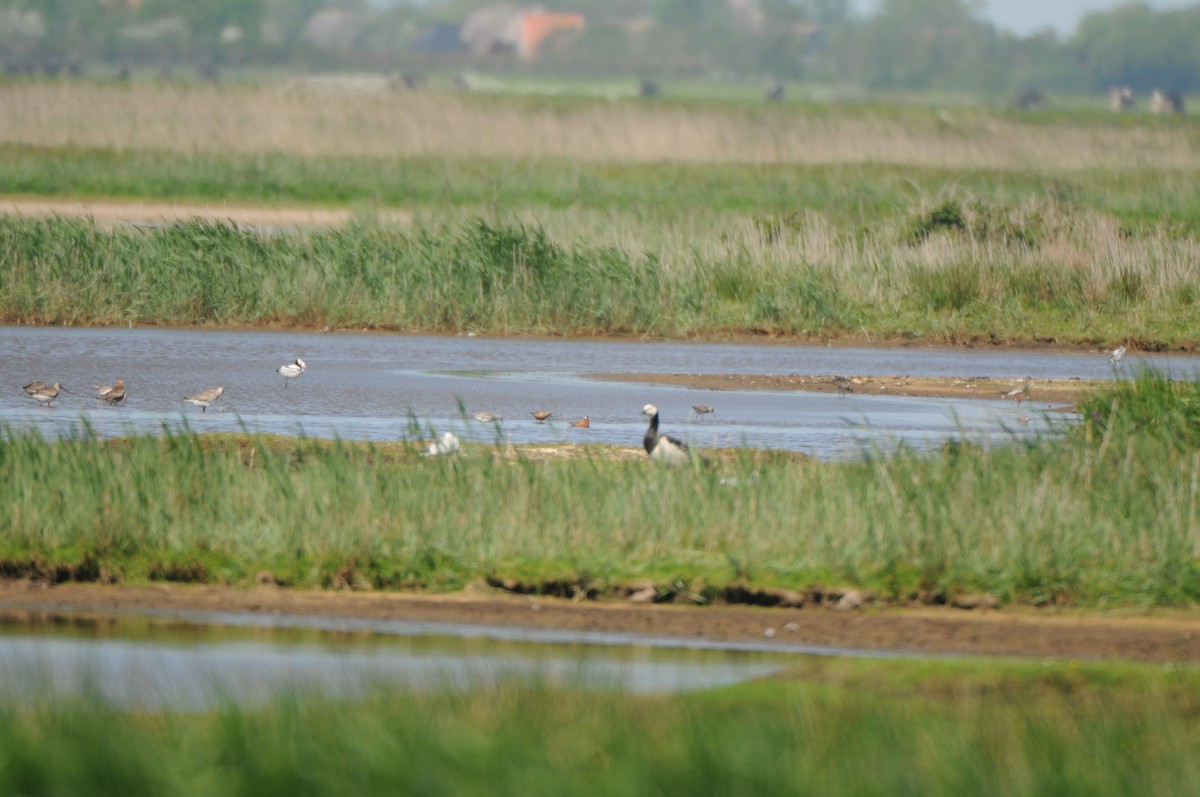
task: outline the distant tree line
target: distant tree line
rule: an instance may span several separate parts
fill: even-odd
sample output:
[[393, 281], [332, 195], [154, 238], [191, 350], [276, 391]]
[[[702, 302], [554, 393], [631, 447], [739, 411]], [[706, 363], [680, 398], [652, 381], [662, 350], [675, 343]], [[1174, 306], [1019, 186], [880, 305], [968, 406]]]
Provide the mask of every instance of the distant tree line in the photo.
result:
[[1089, 15], [1066, 37], [1048, 31], [1024, 37], [998, 30], [983, 17], [981, 0], [882, 0], [869, 16], [855, 16], [848, 0], [540, 0], [539, 7], [583, 12], [589, 21], [585, 32], [559, 47], [547, 47], [536, 63], [522, 63], [512, 54], [496, 53], [483, 58], [454, 50], [454, 28], [487, 2], [475, 0], [202, 0], [0, 0], [0, 56], [8, 69], [70, 63], [151, 66], [289, 67], [331, 69], [513, 69], [664, 78], [690, 76], [798, 80], [885, 90], [1050, 91], [1103, 91], [1117, 84], [1144, 93], [1156, 88], [1188, 93], [1200, 90], [1200, 3], [1183, 9], [1158, 11], [1139, 1]]

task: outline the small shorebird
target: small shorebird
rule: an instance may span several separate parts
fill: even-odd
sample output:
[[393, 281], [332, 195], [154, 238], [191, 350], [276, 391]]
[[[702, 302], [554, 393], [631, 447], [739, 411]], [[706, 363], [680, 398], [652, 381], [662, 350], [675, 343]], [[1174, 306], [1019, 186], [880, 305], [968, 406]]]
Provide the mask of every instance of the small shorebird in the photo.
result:
[[686, 445], [678, 438], [662, 434], [658, 431], [659, 419], [659, 410], [654, 404], [646, 404], [641, 413], [651, 419], [643, 440], [643, 445], [651, 460], [672, 467], [688, 463], [690, 459], [690, 453]]
[[222, 386], [216, 388], [202, 391], [191, 396], [185, 397], [185, 401], [199, 407], [206, 412], [207, 407], [213, 405], [223, 394], [226, 389]]
[[476, 421], [484, 424], [500, 422], [504, 419], [500, 414], [484, 411], [475, 414], [473, 417]]
[[715, 409], [710, 406], [702, 404], [698, 404], [691, 407], [696, 414], [698, 419], [702, 420], [704, 415], [714, 413]]
[[302, 359], [298, 358], [292, 362], [281, 366], [276, 371], [285, 378], [285, 390], [290, 382], [290, 381], [302, 375], [306, 370], [306, 364]]
[[122, 379], [117, 379], [115, 386], [104, 386], [92, 385], [93, 388], [98, 391], [97, 399], [102, 400], [111, 405], [117, 404], [123, 401], [126, 397], [126, 392], [124, 388], [124, 383]]
[[532, 415], [538, 423], [542, 423], [551, 417], [552, 411], [540, 410], [531, 413]]
[[571, 426], [581, 428], [590, 428], [590, 416], [584, 416], [579, 420], [571, 422]]
[[27, 393], [35, 400], [47, 407], [56, 399], [61, 391], [69, 393], [71, 392], [57, 382], [52, 385], [43, 385], [30, 392], [30, 388], [37, 383], [33, 383], [25, 388]]
[[34, 381], [24, 386], [23, 389], [28, 395], [32, 396], [40, 390], [47, 387], [47, 384], [41, 380], [34, 380]]
[[450, 432], [445, 432], [441, 436], [430, 444], [423, 456], [442, 456], [454, 454], [458, 452], [460, 448], [460, 443], [456, 436]]
[[1032, 376], [1026, 376], [1022, 386], [1009, 391], [1003, 394], [1003, 398], [1015, 400], [1018, 406], [1020, 406], [1021, 401], [1029, 397], [1032, 381]]
[[1126, 345], [1122, 345], [1112, 351], [1109, 357], [1110, 363], [1114, 366], [1121, 362], [1127, 351]]

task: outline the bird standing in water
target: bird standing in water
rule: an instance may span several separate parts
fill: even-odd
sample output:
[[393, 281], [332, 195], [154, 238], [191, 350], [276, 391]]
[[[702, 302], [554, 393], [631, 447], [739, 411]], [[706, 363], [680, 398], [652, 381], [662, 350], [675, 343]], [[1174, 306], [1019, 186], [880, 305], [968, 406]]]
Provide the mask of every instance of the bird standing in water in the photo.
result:
[[119, 378], [114, 386], [104, 386], [92, 385], [93, 388], [98, 391], [97, 399], [102, 400], [111, 405], [116, 405], [123, 401], [126, 397], [126, 393], [123, 380]]

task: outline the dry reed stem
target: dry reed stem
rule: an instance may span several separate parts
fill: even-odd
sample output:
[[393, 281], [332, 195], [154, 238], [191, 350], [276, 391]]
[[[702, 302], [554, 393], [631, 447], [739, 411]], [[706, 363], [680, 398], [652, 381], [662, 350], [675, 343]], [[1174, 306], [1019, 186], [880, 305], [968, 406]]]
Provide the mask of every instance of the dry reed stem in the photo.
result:
[[984, 111], [935, 112], [902, 120], [863, 112], [807, 114], [801, 109], [726, 109], [600, 101], [555, 107], [529, 107], [518, 101], [439, 94], [393, 94], [322, 90], [303, 85], [223, 86], [140, 83], [119, 86], [68, 81], [0, 84], [0, 143], [222, 153], [279, 152], [302, 155], [422, 156], [531, 158], [557, 157], [592, 160], [771, 163], [887, 163], [934, 167], [1074, 169], [1119, 165], [1167, 169], [1200, 167], [1200, 154], [1183, 128], [1145, 125], [1037, 125], [992, 116]]

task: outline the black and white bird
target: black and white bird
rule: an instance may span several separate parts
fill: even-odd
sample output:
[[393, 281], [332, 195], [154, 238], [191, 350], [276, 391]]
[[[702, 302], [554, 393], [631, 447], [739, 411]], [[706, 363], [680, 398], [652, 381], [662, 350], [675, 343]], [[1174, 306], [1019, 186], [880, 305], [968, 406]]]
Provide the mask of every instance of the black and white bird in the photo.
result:
[[292, 362], [281, 366], [276, 371], [285, 378], [285, 390], [290, 381], [302, 375], [306, 370], [306, 364], [302, 359], [298, 358]]
[[651, 460], [672, 467], [687, 464], [690, 460], [690, 453], [686, 445], [678, 438], [662, 434], [658, 431], [659, 421], [659, 410], [654, 404], [646, 404], [641, 413], [650, 418], [649, 425], [643, 439], [643, 445]]
[[1110, 363], [1115, 366], [1121, 362], [1127, 351], [1126, 345], [1122, 345], [1112, 351], [1109, 357]]

